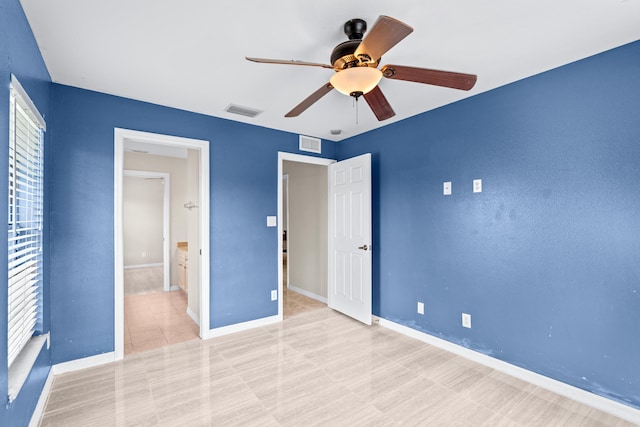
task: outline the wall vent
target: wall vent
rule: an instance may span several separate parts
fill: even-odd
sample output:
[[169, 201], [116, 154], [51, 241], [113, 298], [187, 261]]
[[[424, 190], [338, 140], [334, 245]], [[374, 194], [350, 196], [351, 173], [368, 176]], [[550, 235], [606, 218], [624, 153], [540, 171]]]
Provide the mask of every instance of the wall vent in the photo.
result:
[[321, 154], [321, 139], [300, 135], [299, 138], [299, 150]]
[[241, 106], [233, 104], [231, 104], [225, 108], [224, 111], [231, 113], [253, 118], [262, 113], [263, 111], [246, 107]]

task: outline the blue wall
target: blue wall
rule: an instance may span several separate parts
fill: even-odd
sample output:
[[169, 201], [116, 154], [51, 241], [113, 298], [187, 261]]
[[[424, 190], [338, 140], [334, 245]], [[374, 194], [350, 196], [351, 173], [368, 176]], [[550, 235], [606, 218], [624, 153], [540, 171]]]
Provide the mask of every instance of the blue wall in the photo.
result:
[[[377, 315], [565, 382], [640, 408], [640, 342], [637, 331], [640, 321], [640, 115], [640, 41], [336, 144], [325, 142], [322, 156], [345, 158], [366, 152], [373, 152], [374, 208], [374, 309]], [[113, 351], [113, 127], [211, 140], [211, 329], [276, 314], [278, 305], [268, 295], [277, 281], [276, 229], [265, 227], [265, 216], [276, 214], [277, 151], [297, 152], [297, 135], [276, 131], [50, 83], [50, 79], [18, 0], [0, 0], [0, 164], [7, 162], [8, 128], [8, 90], [11, 72], [18, 77], [48, 121], [46, 144], [47, 213], [45, 228], [45, 330], [52, 329], [52, 353], [43, 352], [24, 389], [11, 407], [0, 406], [0, 425], [23, 425], [28, 422], [51, 364]], [[7, 396], [7, 370], [0, 365], [0, 395]], [[462, 311], [472, 314], [473, 329], [461, 328], [460, 317]], [[0, 328], [0, 360], [6, 357], [6, 328]], [[471, 193], [471, 180], [483, 178], [483, 194]], [[7, 177], [0, 174], [0, 200], [7, 200]], [[453, 196], [442, 196], [442, 181], [453, 181]], [[0, 318], [6, 318], [6, 290], [0, 293]], [[0, 246], [0, 270], [6, 267], [6, 247]], [[425, 301], [425, 316], [416, 315], [416, 301]], [[0, 208], [0, 222], [8, 214]]]
[[[12, 73], [16, 76], [33, 101], [40, 112], [47, 121], [50, 101], [50, 78], [30, 28], [18, 0], [0, 0], [0, 165], [8, 165], [9, 127], [9, 90]], [[0, 365], [0, 395], [2, 399], [0, 406], [0, 426], [19, 426], [28, 424], [49, 371], [50, 363], [50, 353], [46, 349], [41, 353], [34, 368], [17, 398], [11, 405], [7, 404], [7, 321], [7, 288], [3, 286], [0, 290], [0, 326], [0, 361], [5, 360]], [[8, 198], [8, 173], [0, 173], [0, 206], [0, 223], [6, 224], [8, 220], [6, 205]], [[48, 283], [45, 275], [44, 284], [44, 307], [43, 320], [45, 332], [49, 330]], [[7, 244], [0, 245], [0, 271], [7, 271]], [[47, 229], [45, 228], [44, 250], [46, 255], [48, 241], [46, 237]], [[47, 145], [50, 139], [47, 133], [45, 140]], [[5, 167], [0, 168], [6, 171]]]
[[[277, 214], [277, 151], [298, 152], [298, 135], [225, 120], [65, 86], [54, 84], [52, 89], [54, 118], [49, 180], [51, 239], [51, 307], [53, 362], [57, 363], [113, 351], [114, 258], [113, 227], [114, 127], [206, 140], [210, 140], [211, 194], [211, 260], [210, 329], [269, 316], [277, 315], [277, 302], [270, 301], [270, 290], [277, 286], [277, 228], [266, 228], [266, 216]], [[323, 156], [335, 157], [335, 143], [324, 141]]]
[[[377, 315], [587, 390], [640, 408], [640, 216], [640, 42], [637, 42], [350, 139], [337, 148], [340, 160], [369, 151], [373, 154], [374, 234], [374, 310]], [[461, 328], [461, 312], [472, 314], [472, 329]], [[483, 179], [483, 193], [472, 194], [472, 179]], [[443, 181], [452, 181], [453, 195], [442, 196]], [[416, 301], [425, 301], [425, 315], [416, 314]]]

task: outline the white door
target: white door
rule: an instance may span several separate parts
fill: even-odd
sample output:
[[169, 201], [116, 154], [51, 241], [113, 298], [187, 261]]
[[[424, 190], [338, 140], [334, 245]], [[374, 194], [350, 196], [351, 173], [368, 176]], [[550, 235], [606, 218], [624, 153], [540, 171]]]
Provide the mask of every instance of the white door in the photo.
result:
[[329, 255], [328, 306], [368, 325], [371, 323], [372, 287], [371, 222], [371, 153], [356, 157], [329, 165]]

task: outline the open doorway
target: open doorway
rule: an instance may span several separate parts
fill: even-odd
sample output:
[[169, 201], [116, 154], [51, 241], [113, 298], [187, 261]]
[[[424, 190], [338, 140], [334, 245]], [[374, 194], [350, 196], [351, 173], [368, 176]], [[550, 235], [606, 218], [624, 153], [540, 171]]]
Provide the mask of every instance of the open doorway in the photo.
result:
[[187, 192], [188, 150], [157, 151], [150, 143], [145, 145], [125, 143], [123, 182], [123, 245], [124, 267], [124, 356], [198, 338], [198, 324], [188, 314], [189, 301], [186, 283], [180, 283], [180, 270], [185, 270], [184, 263], [177, 261], [187, 257], [184, 248], [189, 241], [188, 230], [198, 224], [191, 225], [188, 220], [187, 210], [183, 206], [183, 197]]
[[169, 173], [150, 171], [124, 170], [123, 187], [123, 241], [125, 280], [125, 295], [165, 291], [169, 291], [171, 287], [171, 259], [170, 254], [171, 218], [170, 209], [171, 195], [170, 191], [171, 181]]
[[278, 201], [279, 267], [279, 315], [281, 319], [309, 309], [315, 309], [320, 306], [325, 307], [327, 303], [327, 258], [328, 254], [327, 241], [328, 232], [327, 227], [328, 209], [327, 205], [328, 167], [335, 160], [285, 153], [279, 153], [278, 171], [281, 184], [278, 189]]
[[[164, 276], [163, 292], [153, 294], [159, 299], [155, 304], [169, 311], [177, 309], [183, 321], [191, 325], [191, 338], [208, 336], [209, 328], [209, 180], [209, 165], [208, 142], [204, 141], [121, 129], [115, 129], [114, 209], [115, 213], [114, 241], [115, 253], [114, 320], [115, 336], [114, 345], [116, 360], [123, 359], [128, 338], [125, 322], [124, 263], [125, 258], [124, 241], [124, 185], [126, 176], [125, 169], [150, 169], [169, 173], [174, 190], [169, 202], [171, 214], [164, 217], [171, 218], [169, 231], [163, 235], [163, 243], [166, 251], [165, 256], [170, 267]], [[177, 342], [189, 326], [179, 325], [177, 330], [165, 332], [153, 327], [139, 330], [143, 339], [151, 340], [161, 334], [166, 344]], [[135, 310], [149, 317], [147, 312], [154, 310], [150, 303]], [[183, 164], [185, 169], [182, 175], [176, 171], [177, 164]], [[185, 275], [179, 275], [179, 268], [188, 268]], [[179, 183], [173, 177], [181, 176]], [[183, 279], [179, 287], [179, 276]], [[133, 156], [127, 159], [125, 154]], [[188, 283], [183, 282], [188, 276]]]
[[[324, 234], [326, 241], [318, 240], [326, 249], [327, 272], [317, 269], [318, 259], [311, 257], [309, 263], [303, 267], [323, 275], [327, 294], [326, 300], [329, 307], [353, 318], [367, 325], [371, 325], [372, 313], [372, 284], [371, 173], [371, 154], [369, 153], [340, 161], [278, 152], [278, 218], [283, 219], [283, 188], [280, 184], [287, 162], [320, 165], [326, 171], [327, 207], [315, 206], [315, 215], [326, 215], [328, 227]], [[287, 236], [287, 267], [292, 268], [295, 263], [296, 244], [293, 237], [292, 223], [294, 216], [291, 207], [293, 180], [289, 169], [288, 176], [288, 204], [289, 208]], [[278, 221], [278, 269], [279, 295], [284, 295], [287, 289], [283, 288], [285, 273], [283, 266], [283, 221]], [[279, 298], [278, 316], [281, 321], [284, 316], [283, 302], [285, 298]], [[288, 291], [294, 286], [301, 288], [294, 281], [293, 274], [289, 274]], [[302, 224], [304, 229], [321, 228], [317, 225]], [[306, 193], [314, 189], [305, 188]]]

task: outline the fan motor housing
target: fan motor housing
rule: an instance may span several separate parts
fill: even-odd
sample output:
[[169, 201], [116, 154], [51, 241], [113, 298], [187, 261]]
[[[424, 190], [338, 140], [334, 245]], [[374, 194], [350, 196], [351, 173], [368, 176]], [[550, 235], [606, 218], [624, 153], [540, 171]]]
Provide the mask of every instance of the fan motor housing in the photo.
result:
[[359, 38], [358, 40], [349, 40], [339, 44], [333, 50], [331, 56], [331, 63], [335, 69], [343, 69], [355, 66], [357, 66], [358, 60], [355, 56], [354, 53], [357, 48], [361, 42]]
[[363, 36], [367, 29], [366, 21], [358, 18], [354, 18], [345, 23], [343, 29], [349, 40], [341, 43], [334, 48], [331, 54], [330, 61], [336, 72], [347, 68], [364, 66], [371, 67], [378, 67], [380, 59], [374, 60], [367, 57], [359, 58], [354, 55], [356, 50], [362, 41]]

